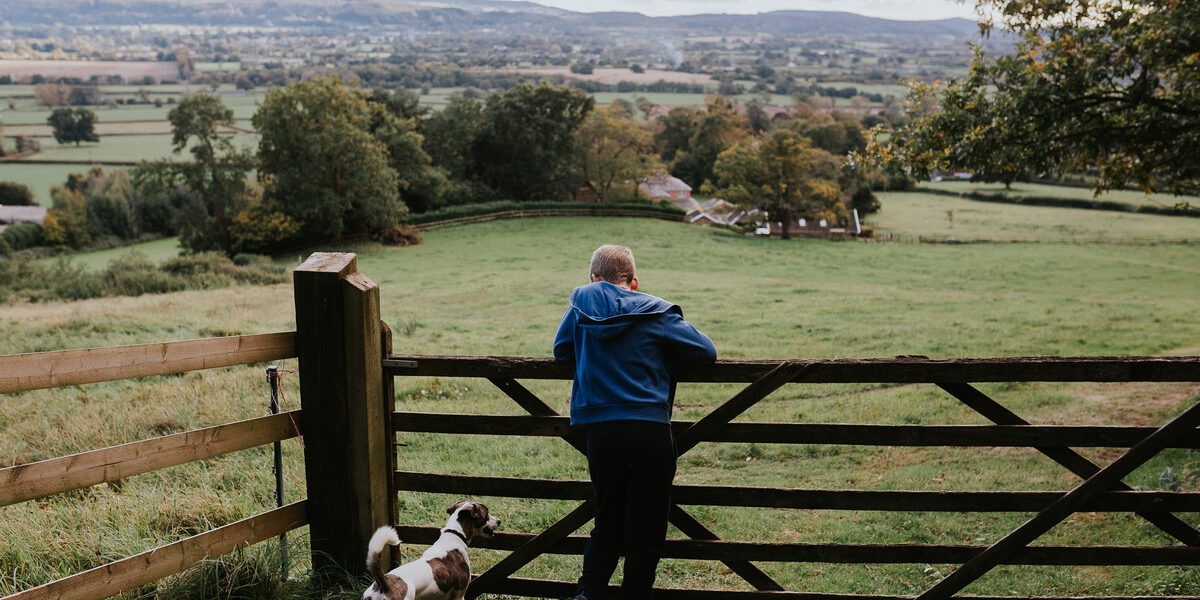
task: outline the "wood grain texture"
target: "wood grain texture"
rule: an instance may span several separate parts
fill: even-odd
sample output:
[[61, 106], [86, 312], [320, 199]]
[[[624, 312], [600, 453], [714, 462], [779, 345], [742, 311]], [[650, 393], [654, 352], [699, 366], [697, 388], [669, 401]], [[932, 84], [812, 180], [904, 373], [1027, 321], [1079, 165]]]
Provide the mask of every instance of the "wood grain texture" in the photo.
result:
[[307, 521], [306, 502], [300, 501], [240, 521], [61, 579], [9, 596], [4, 600], [100, 600], [180, 572], [204, 559], [221, 556], [245, 545], [251, 545], [305, 525]]
[[84, 487], [117, 480], [131, 476], [291, 438], [297, 435], [291, 419], [302, 426], [300, 410], [262, 417], [155, 438], [57, 458], [0, 469], [0, 507]]
[[[1200, 356], [1170, 357], [1033, 357], [971, 358], [937, 360], [924, 358], [848, 359], [795, 361], [810, 365], [792, 383], [922, 383], [965, 382], [1066, 381], [1080, 382], [1129, 381], [1200, 381]], [[572, 379], [574, 364], [547, 358], [496, 356], [457, 356], [394, 354], [384, 359], [385, 374], [399, 376], [487, 377], [522, 379]], [[715, 364], [703, 367], [680, 369], [679, 382], [753, 382], [787, 360], [719, 360]], [[395, 361], [416, 361], [414, 368]]]
[[275, 333], [108, 347], [8, 355], [0, 356], [0, 393], [7, 393], [167, 374], [275, 360], [296, 356], [294, 331]]
[[[1140, 426], [984, 425], [867, 425], [832, 423], [785, 423], [733, 422], [718, 429], [703, 440], [710, 442], [801, 444], [832, 444], [878, 446], [1033, 447], [1132, 447], [1157, 428]], [[442, 413], [397, 412], [392, 415], [393, 431], [457, 434], [553, 437], [580, 437], [583, 432], [571, 429], [568, 416], [525, 416]], [[1200, 430], [1178, 441], [1174, 447], [1200, 448]], [[693, 425], [694, 421], [673, 421], [672, 425], [677, 435]]]

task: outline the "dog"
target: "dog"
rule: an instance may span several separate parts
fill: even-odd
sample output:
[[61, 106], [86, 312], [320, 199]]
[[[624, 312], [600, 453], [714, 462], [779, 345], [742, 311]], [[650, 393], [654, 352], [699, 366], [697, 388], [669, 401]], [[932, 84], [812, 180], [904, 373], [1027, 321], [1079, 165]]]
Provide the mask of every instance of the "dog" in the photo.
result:
[[387, 526], [378, 528], [369, 542], [366, 566], [375, 581], [363, 594], [363, 600], [462, 600], [470, 580], [471, 571], [467, 553], [467, 545], [475, 537], [491, 537], [499, 526], [501, 520], [491, 515], [483, 503], [463, 500], [446, 509], [450, 516], [438, 540], [417, 559], [384, 573], [379, 564], [380, 556], [385, 546], [399, 545], [400, 541], [394, 528]]

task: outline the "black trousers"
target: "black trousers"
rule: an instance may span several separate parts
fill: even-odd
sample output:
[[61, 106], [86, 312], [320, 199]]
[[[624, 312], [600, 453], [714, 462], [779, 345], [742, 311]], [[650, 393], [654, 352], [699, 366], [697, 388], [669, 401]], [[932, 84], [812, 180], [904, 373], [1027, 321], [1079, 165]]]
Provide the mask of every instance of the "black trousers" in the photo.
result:
[[587, 457], [597, 508], [595, 524], [585, 549], [582, 573], [578, 585], [578, 591], [595, 600], [602, 599], [620, 556], [625, 556], [622, 593], [627, 600], [649, 599], [665, 538], [670, 502], [671, 485], [676, 469], [676, 450], [669, 425], [644, 421], [612, 421], [588, 425], [587, 430]]

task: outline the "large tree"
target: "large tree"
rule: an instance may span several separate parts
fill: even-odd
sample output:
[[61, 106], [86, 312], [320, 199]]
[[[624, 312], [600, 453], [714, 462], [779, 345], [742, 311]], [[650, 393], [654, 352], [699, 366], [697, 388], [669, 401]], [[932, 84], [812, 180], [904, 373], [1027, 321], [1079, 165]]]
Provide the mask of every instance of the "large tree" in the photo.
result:
[[385, 146], [390, 166], [396, 173], [399, 196], [410, 211], [423, 212], [435, 209], [443, 204], [450, 185], [444, 170], [433, 165], [430, 157], [423, 148], [423, 137], [418, 131], [417, 119], [428, 110], [419, 106], [417, 96], [405, 91], [393, 93], [377, 89], [368, 98], [371, 114], [369, 129], [372, 135]]
[[393, 227], [405, 208], [399, 197], [397, 174], [390, 165], [387, 145], [373, 135], [371, 129], [374, 112], [364, 93], [350, 89], [338, 77], [327, 77], [271, 88], [251, 120], [262, 136], [259, 147], [259, 178], [265, 184], [264, 196], [269, 206], [286, 213], [301, 223], [301, 237], [314, 241], [364, 233], [376, 233]]
[[881, 158], [923, 174], [935, 166], [993, 172], [1000, 180], [1022, 171], [1052, 174], [1093, 170], [1097, 173], [1096, 191], [1135, 184], [1149, 191], [1200, 192], [1200, 164], [1194, 152], [1200, 145], [1200, 47], [1200, 2], [1175, 0], [979, 0], [980, 14], [997, 16], [998, 22], [985, 21], [985, 27], [999, 27], [1018, 34], [1015, 53], [989, 57], [979, 48], [966, 78], [940, 86], [914, 89], [907, 104], [912, 121], [874, 149]]
[[845, 216], [845, 207], [841, 200], [841, 191], [836, 180], [836, 169], [829, 166], [826, 154], [812, 148], [807, 139], [790, 130], [779, 130], [764, 139], [736, 144], [719, 155], [713, 168], [720, 184], [713, 193], [743, 206], [757, 208], [766, 212], [771, 220], [782, 223], [782, 238], [789, 239], [788, 226], [799, 216], [836, 220]]
[[653, 148], [652, 134], [643, 124], [632, 120], [630, 111], [620, 105], [615, 104], [595, 110], [586, 118], [578, 133], [580, 141], [578, 163], [585, 180], [594, 185], [600, 201], [611, 201], [614, 185], [628, 180], [632, 181], [651, 174], [659, 168], [659, 164], [652, 152]]
[[483, 108], [483, 122], [473, 147], [474, 167], [479, 180], [499, 196], [517, 200], [543, 200], [564, 198], [574, 182], [572, 168], [578, 140], [575, 133], [594, 106], [594, 100], [581, 90], [563, 86], [521, 84], [505, 92], [488, 96]]
[[81, 141], [98, 142], [99, 138], [95, 131], [96, 117], [91, 110], [83, 108], [72, 109], [68, 108], [55, 108], [47, 119], [47, 123], [52, 127], [54, 138], [59, 143], [68, 143], [73, 142], [79, 145]]
[[210, 250], [231, 251], [230, 224], [233, 216], [247, 205], [247, 176], [254, 167], [255, 159], [252, 153], [235, 147], [231, 136], [220, 132], [221, 127], [235, 125], [234, 113], [218, 98], [207, 93], [184, 97], [167, 115], [172, 127], [173, 152], [180, 155], [186, 148], [192, 156], [192, 161], [159, 161], [141, 164], [134, 172], [135, 181], [154, 193], [169, 194], [178, 186], [192, 191], [199, 203], [183, 211], [178, 229], [183, 247], [195, 252]]
[[720, 153], [738, 142], [750, 138], [749, 120], [737, 114], [731, 101], [725, 98], [714, 96], [708, 99], [704, 109], [676, 108], [659, 120], [660, 128], [656, 136], [662, 159], [670, 164], [669, 172], [697, 189], [714, 178], [714, 166]]

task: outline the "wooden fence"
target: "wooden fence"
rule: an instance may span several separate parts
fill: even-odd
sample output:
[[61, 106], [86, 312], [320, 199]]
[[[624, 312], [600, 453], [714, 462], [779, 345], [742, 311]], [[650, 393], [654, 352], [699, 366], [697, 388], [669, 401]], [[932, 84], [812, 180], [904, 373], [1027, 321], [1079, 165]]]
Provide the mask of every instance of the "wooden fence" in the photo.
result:
[[[23, 502], [250, 448], [295, 437], [297, 432], [291, 421], [301, 422], [300, 411], [261, 417], [0, 469], [0, 507]], [[0, 356], [0, 394], [118, 380], [283, 359], [296, 356], [294, 331], [270, 334]], [[307, 524], [306, 502], [300, 501], [9, 596], [12, 600], [68, 599], [80, 600], [105, 598], [179, 572], [208, 557], [220, 556], [244, 545], [256, 543]]]
[[[702, 442], [908, 446], [1015, 446], [1035, 448], [1082, 479], [1080, 486], [1064, 491], [959, 491], [953, 492], [802, 489], [698, 485], [675, 485], [670, 521], [691, 540], [667, 540], [664, 557], [721, 561], [758, 591], [661, 589], [660, 598], [913, 598], [893, 595], [851, 595], [788, 591], [751, 561], [850, 563], [959, 563], [963, 566], [918, 596], [921, 600], [949, 598], [997, 565], [1200, 565], [1200, 533], [1171, 512], [1200, 512], [1200, 493], [1131, 491], [1120, 479], [1166, 447], [1200, 448], [1200, 403], [1161, 427], [1093, 426], [1034, 426], [978, 390], [972, 383], [1010, 381], [1200, 381], [1200, 358], [1064, 358], [1042, 357], [942, 360], [911, 357], [885, 360], [719, 361], [715, 366], [683, 371], [680, 382], [748, 382], [748, 386], [697, 422], [673, 422], [679, 453], [684, 454]], [[765, 543], [756, 541], [723, 541], [685, 509], [685, 505], [698, 505], [823, 510], [999, 512], [1038, 512], [1037, 516], [991, 546], [910, 544]], [[502, 533], [478, 545], [512, 552], [474, 580], [468, 594], [501, 593], [525, 596], [564, 597], [572, 593], [574, 582], [515, 578], [511, 575], [541, 554], [582, 554], [586, 538], [570, 535], [594, 516], [590, 482], [492, 476], [486, 477], [395, 471], [394, 487], [406, 491], [580, 501], [579, 505], [541, 533]], [[569, 421], [519, 383], [517, 379], [571, 379], [572, 366], [549, 359], [508, 357], [389, 355], [383, 362], [387, 376], [486, 377], [530, 415], [518, 416], [393, 412], [392, 431], [558, 437], [583, 452], [583, 438], [569, 428]], [[992, 425], [878, 425], [791, 423], [731, 423], [733, 419], [785, 384], [863, 383], [934, 384], [996, 424]], [[1182, 543], [1163, 547], [1080, 546], [1028, 546], [1031, 542], [1072, 513], [1077, 511], [1134, 512]], [[1131, 448], [1125, 455], [1103, 469], [1070, 448], [1095, 446]], [[437, 527], [399, 527], [402, 540], [429, 543], [439, 535]]]
[[[1200, 381], [1200, 358], [1027, 358], [936, 360], [912, 357], [897, 359], [802, 361], [720, 361], [716, 366], [681, 372], [682, 382], [749, 382], [748, 386], [699, 421], [674, 423], [681, 454], [704, 442], [734, 442], [911, 446], [1034, 446], [1083, 480], [1077, 488], [1062, 491], [944, 492], [804, 489], [676, 485], [670, 521], [691, 540], [669, 540], [666, 557], [722, 561], [757, 591], [662, 590], [662, 598], [716, 598], [897, 599], [910, 597], [880, 595], [860, 596], [787, 591], [751, 561], [964, 563], [962, 567], [919, 597], [947, 598], [998, 564], [1077, 565], [1200, 565], [1200, 533], [1171, 512], [1200, 512], [1200, 493], [1130, 491], [1119, 480], [1165, 447], [1200, 448], [1200, 404], [1161, 427], [1097, 427], [1033, 426], [979, 391], [971, 383], [1001, 381]], [[517, 381], [521, 379], [571, 379], [571, 366], [541, 358], [401, 355], [391, 353], [390, 333], [379, 317], [379, 286], [358, 271], [354, 254], [316, 253], [293, 272], [297, 331], [262, 335], [0, 356], [0, 393], [101, 382], [298, 357], [302, 409], [39, 462], [0, 469], [0, 507], [294, 437], [291, 420], [303, 426], [307, 499], [14, 595], [14, 599], [100, 599], [171, 575], [203, 560], [308, 524], [315, 574], [362, 572], [367, 541], [376, 526], [395, 521], [398, 490], [580, 501], [563, 519], [539, 533], [501, 533], [480, 545], [512, 552], [472, 582], [469, 597], [489, 592], [531, 596], [567, 596], [573, 583], [511, 577], [519, 569], [543, 553], [581, 554], [585, 539], [571, 535], [592, 517], [589, 482], [530, 479], [503, 476], [471, 477], [397, 470], [394, 441], [398, 431], [559, 437], [582, 452], [582, 439], [559, 414]], [[721, 540], [683, 505], [894, 511], [1038, 511], [1038, 515], [992, 546], [918, 545], [787, 544]], [[859, 383], [933, 383], [994, 423], [990, 425], [882, 425], [730, 422], [784, 384]], [[485, 377], [528, 413], [528, 417], [395, 412], [393, 383], [396, 376]], [[1135, 512], [1181, 543], [1164, 547], [1027, 546], [1056, 523], [1078, 510]], [[1125, 455], [1102, 469], [1071, 449], [1089, 446], [1129, 447]], [[429, 543], [440, 534], [435, 527], [399, 526], [406, 542]]]

